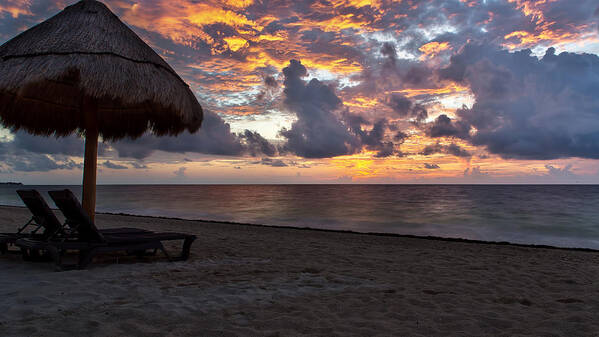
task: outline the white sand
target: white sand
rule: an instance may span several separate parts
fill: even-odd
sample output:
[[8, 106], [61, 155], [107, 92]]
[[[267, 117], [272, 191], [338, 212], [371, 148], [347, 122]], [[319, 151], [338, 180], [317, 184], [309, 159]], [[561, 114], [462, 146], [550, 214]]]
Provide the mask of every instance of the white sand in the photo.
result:
[[[330, 335], [464, 336], [599, 336], [599, 253], [353, 234], [110, 215], [98, 215], [98, 227], [127, 226], [194, 233], [198, 235], [189, 262], [167, 263], [163, 259], [149, 258], [135, 264], [136, 259], [107, 257], [82, 271], [54, 272], [51, 263], [22, 262], [18, 256], [0, 256], [0, 336], [143, 336]], [[7, 232], [28, 219], [26, 209], [0, 207], [0, 231]]]

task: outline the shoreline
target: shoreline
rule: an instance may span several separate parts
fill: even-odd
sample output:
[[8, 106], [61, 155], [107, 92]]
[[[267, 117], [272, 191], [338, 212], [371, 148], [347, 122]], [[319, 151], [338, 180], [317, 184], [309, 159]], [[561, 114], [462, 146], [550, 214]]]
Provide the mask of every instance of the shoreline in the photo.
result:
[[[144, 218], [167, 220], [172, 220], [194, 222], [206, 223], [223, 224], [239, 226], [262, 227], [277, 229], [289, 229], [303, 231], [313, 231], [322, 232], [341, 233], [355, 235], [363, 235], [385, 237], [394, 237], [411, 239], [466, 243], [475, 244], [499, 246], [509, 246], [526, 248], [545, 249], [599, 253], [599, 249], [579, 247], [565, 247], [537, 244], [531, 244], [517, 243], [505, 241], [489, 241], [461, 238], [457, 238], [434, 236], [428, 236], [407, 234], [376, 232], [361, 232], [349, 230], [341, 230], [321, 228], [306, 227], [262, 224], [246, 223], [227, 221], [196, 219], [189, 219], [174, 217], [162, 216], [142, 215], [125, 213], [97, 212], [97, 214]], [[0, 208], [9, 208], [28, 209], [23, 206], [0, 205]], [[59, 210], [51, 207], [52, 211], [59, 212]]]

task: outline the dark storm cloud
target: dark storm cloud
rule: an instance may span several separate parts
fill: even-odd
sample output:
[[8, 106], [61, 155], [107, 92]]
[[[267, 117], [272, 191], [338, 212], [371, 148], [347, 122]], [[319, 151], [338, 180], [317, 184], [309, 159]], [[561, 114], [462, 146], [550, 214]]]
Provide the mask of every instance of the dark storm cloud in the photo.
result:
[[[259, 106], [265, 102], [260, 102], [267, 98], [272, 98], [277, 91], [279, 84], [275, 78], [271, 75], [263, 75], [264, 79], [264, 88], [256, 96], [256, 100], [255, 105]], [[266, 73], [275, 72], [275, 70], [268, 68], [263, 69]]]
[[423, 105], [419, 104], [414, 104], [411, 100], [404, 96], [400, 94], [394, 93], [387, 97], [385, 102], [387, 106], [391, 108], [399, 117], [406, 118], [414, 118], [417, 122], [421, 122], [425, 120], [428, 116], [427, 109]]
[[427, 156], [439, 153], [452, 155], [457, 157], [468, 158], [472, 156], [468, 151], [462, 148], [458, 144], [452, 143], [449, 145], [443, 145], [437, 142], [436, 144], [425, 146], [420, 153], [422, 155]]
[[[360, 115], [350, 113], [342, 108], [342, 102], [331, 87], [314, 78], [307, 83], [302, 78], [307, 76], [307, 70], [299, 61], [291, 60], [288, 67], [283, 69], [285, 87], [284, 92], [284, 102], [287, 108], [296, 113], [298, 120], [292, 124], [291, 129], [283, 129], [280, 133], [287, 141], [281, 148], [282, 153], [289, 152], [305, 158], [325, 158], [356, 153], [364, 149], [376, 152], [375, 157], [386, 157], [396, 154], [401, 154], [392, 140], [387, 139], [386, 132], [391, 129], [387, 119], [379, 119], [373, 123], [366, 120]], [[414, 112], [416, 116], [422, 115], [420, 107], [410, 105], [409, 110]], [[402, 138], [397, 140], [401, 143], [405, 136], [402, 132]], [[362, 128], [364, 126], [371, 127], [370, 130]]]
[[[205, 111], [203, 127], [195, 134], [184, 133], [176, 137], [158, 137], [147, 135], [135, 140], [126, 139], [110, 144], [118, 152], [118, 156], [139, 159], [143, 159], [149, 156], [156, 150], [178, 153], [192, 152], [219, 155], [238, 155], [249, 154], [253, 156], [265, 155], [272, 156], [276, 154], [276, 147], [258, 133], [247, 130], [239, 135], [231, 133], [229, 125], [222, 120], [219, 116], [209, 111]], [[30, 171], [39, 166], [40, 170], [63, 169], [75, 168], [72, 163], [60, 164], [52, 158], [59, 159], [60, 156], [83, 156], [84, 139], [74, 135], [66, 137], [47, 137], [35, 136], [22, 131], [15, 132], [13, 141], [3, 143], [5, 159], [19, 169], [26, 169]], [[98, 143], [98, 155], [104, 155], [107, 145], [103, 143]], [[104, 166], [115, 169], [126, 168], [108, 161]], [[8, 155], [16, 157], [11, 160]], [[143, 166], [135, 168], [148, 168]]]
[[395, 112], [401, 117], [405, 117], [409, 115], [412, 109], [412, 101], [400, 94], [393, 94], [388, 97], [386, 104]]
[[342, 102], [336, 95], [331, 87], [314, 78], [307, 83], [302, 79], [307, 76], [307, 69], [298, 60], [291, 60], [288, 66], [283, 69], [284, 78], [284, 103], [288, 109], [296, 113], [298, 119], [292, 125], [290, 129], [282, 129], [280, 133], [287, 141], [283, 147], [283, 151], [292, 153], [307, 158], [324, 158], [350, 154], [358, 152], [360, 147], [360, 140], [352, 133], [335, 112], [342, 107]]
[[386, 132], [389, 128], [387, 121], [383, 119], [379, 120], [373, 124], [371, 130], [367, 131], [362, 128], [362, 124], [369, 124], [360, 115], [345, 114], [344, 119], [352, 132], [357, 136], [360, 141], [361, 147], [372, 151], [376, 151], [375, 157], [381, 158], [388, 157], [396, 153], [395, 146], [392, 141], [387, 141], [385, 136]]
[[142, 163], [136, 162], [134, 162], [131, 164], [134, 168], [139, 169], [147, 169], [150, 168], [146, 165]]
[[[14, 137], [12, 144], [15, 148], [35, 153], [46, 154], [54, 154], [74, 156], [82, 156], [84, 148], [84, 139], [76, 135], [72, 135], [65, 137], [46, 137], [33, 135], [23, 131], [18, 131], [14, 133]], [[106, 149], [106, 145], [102, 143], [98, 143], [98, 154], [103, 155]]]
[[278, 82], [276, 80], [273, 76], [266, 76], [264, 80], [265, 85], [268, 87], [275, 88], [278, 86]]
[[[380, 77], [394, 85], [400, 87], [411, 87], [430, 86], [432, 78], [434, 74], [432, 69], [425, 65], [415, 60], [398, 58], [395, 47], [389, 43], [384, 43], [381, 48], [381, 54], [384, 56], [382, 66], [380, 72]], [[420, 47], [421, 43], [417, 45]]]
[[116, 170], [128, 169], [128, 167], [126, 166], [114, 163], [108, 160], [103, 163], [102, 162], [102, 167], [103, 166], [110, 169], [118, 169]]
[[4, 168], [5, 171], [11, 172], [15, 171], [26, 172], [45, 172], [60, 169], [70, 170], [75, 169], [81, 169], [82, 165], [74, 162], [70, 159], [60, 155], [56, 156], [49, 155], [31, 152], [18, 148], [16, 148], [12, 142], [0, 142], [0, 166]]
[[470, 127], [467, 123], [459, 122], [452, 122], [452, 120], [444, 114], [442, 114], [436, 118], [433, 122], [426, 126], [426, 132], [427, 136], [435, 138], [436, 137], [449, 137], [468, 138]]
[[409, 136], [408, 134], [402, 131], [398, 131], [394, 137], [394, 139], [397, 143], [402, 144]]
[[276, 153], [276, 147], [272, 144], [266, 139], [257, 132], [253, 132], [249, 130], [245, 130], [245, 132], [239, 136], [244, 139], [246, 143], [247, 150], [250, 155], [255, 157], [262, 154], [269, 156], [274, 156]]
[[29, 155], [24, 155], [4, 157], [0, 156], [4, 162], [15, 171], [28, 172], [45, 172], [60, 169], [70, 170], [75, 169], [82, 169], [82, 165], [78, 164], [71, 160], [68, 160], [61, 162], [55, 160], [49, 156], [40, 154], [27, 154]]
[[193, 134], [185, 132], [175, 137], [158, 137], [151, 135], [146, 135], [134, 140], [125, 139], [111, 144], [120, 157], [143, 159], [149, 156], [156, 150], [174, 153], [185, 153], [189, 152], [216, 155], [237, 156], [248, 154], [255, 157], [261, 155], [272, 156], [276, 155], [276, 147], [258, 133], [247, 130], [240, 134], [231, 133], [230, 126], [219, 116], [211, 111], [205, 110], [203, 124], [199, 131]]
[[[445, 117], [439, 117], [428, 129], [429, 136], [453, 136], [468, 140], [474, 145], [485, 146], [489, 152], [508, 158], [533, 159], [551, 159], [567, 157], [599, 158], [599, 72], [599, 57], [591, 54], [556, 53], [553, 48], [548, 49], [543, 58], [539, 59], [526, 50], [513, 53], [486, 45], [469, 44], [451, 58], [450, 66], [440, 71], [440, 77], [469, 85], [476, 99], [473, 107], [458, 109], [456, 121], [452, 121]], [[478, 130], [472, 136], [468, 132], [471, 128]]]
[[468, 158], [472, 156], [472, 154], [458, 145], [454, 143], [452, 143], [444, 148], [445, 153], [458, 157]]
[[275, 167], [287, 167], [288, 165], [280, 159], [264, 158], [263, 157], [260, 161], [252, 162], [254, 164], [258, 164]]
[[435, 164], [424, 163], [424, 168], [427, 169], [438, 169], [440, 168], [439, 165]]
[[237, 135], [231, 132], [229, 124], [224, 122], [222, 118], [216, 114], [206, 110], [204, 113], [204, 120], [201, 129], [197, 132], [193, 134], [185, 132], [175, 137], [157, 137], [150, 135], [146, 135], [134, 140], [122, 140], [111, 144], [118, 152], [119, 157], [126, 157], [140, 159], [148, 157], [156, 150], [177, 153], [193, 152], [216, 155], [241, 155], [244, 151], [244, 147]]
[[71, 160], [68, 156], [80, 154], [83, 148], [83, 143], [81, 139], [75, 136], [63, 137], [62, 138], [33, 136], [23, 132], [17, 132], [11, 141], [0, 142], [0, 162], [5, 169], [10, 171], [33, 172], [45, 172], [60, 169], [70, 170], [75, 169], [81, 169], [82, 165]]

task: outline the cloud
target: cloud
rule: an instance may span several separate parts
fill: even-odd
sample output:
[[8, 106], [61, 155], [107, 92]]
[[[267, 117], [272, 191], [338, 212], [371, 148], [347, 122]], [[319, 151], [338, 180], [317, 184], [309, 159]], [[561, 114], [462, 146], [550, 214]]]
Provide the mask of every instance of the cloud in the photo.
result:
[[[83, 155], [85, 139], [73, 134], [65, 137], [57, 137], [49, 136], [47, 137], [30, 134], [24, 131], [16, 131], [13, 135], [12, 145], [14, 148], [35, 153], [57, 155], [79, 156]], [[107, 145], [101, 142], [98, 145], [98, 155], [104, 155]]]
[[438, 169], [440, 168], [439, 165], [435, 164], [424, 163], [424, 168], [427, 169]]
[[180, 167], [175, 171], [173, 172], [175, 176], [181, 178], [185, 177], [186, 169], [188, 168], [184, 167]]
[[428, 117], [428, 113], [426, 109], [423, 105], [418, 104], [414, 104], [412, 101], [401, 94], [395, 93], [389, 96], [388, 96], [385, 103], [389, 107], [400, 117], [405, 118], [414, 118], [418, 122], [424, 121]]
[[205, 110], [202, 128], [197, 132], [193, 134], [185, 132], [175, 137], [158, 137], [151, 135], [146, 135], [134, 140], [124, 139], [111, 144], [118, 152], [118, 156], [139, 159], [143, 159], [151, 155], [154, 151], [158, 150], [167, 152], [180, 153], [192, 152], [217, 155], [230, 155], [228, 156], [240, 155], [245, 151], [244, 146], [237, 135], [231, 132], [229, 124], [224, 122], [222, 118], [215, 113]]
[[343, 117], [344, 124], [348, 127], [352, 134], [356, 136], [358, 141], [357, 145], [360, 149], [364, 148], [372, 151], [376, 151], [375, 157], [381, 158], [390, 156], [397, 152], [394, 143], [386, 139], [386, 133], [389, 128], [388, 122], [384, 119], [381, 119], [374, 123], [370, 130], [364, 130], [361, 126], [370, 124], [362, 117], [355, 114], [345, 113]]
[[103, 163], [102, 162], [102, 166], [107, 167], [105, 168], [120, 170], [124, 169], [128, 169], [128, 167], [123, 165], [118, 164], [111, 162], [108, 160]]
[[341, 101], [331, 87], [314, 78], [307, 83], [302, 79], [307, 76], [307, 71], [300, 61], [291, 60], [288, 66], [283, 69], [284, 78], [284, 103], [286, 107], [297, 115], [297, 120], [292, 125], [290, 129], [281, 129], [280, 134], [287, 140], [282, 148], [284, 152], [290, 152], [305, 158], [324, 158], [350, 154], [358, 152], [360, 148], [360, 140], [350, 132], [339, 117], [336, 111], [342, 107]]
[[230, 156], [241, 156], [247, 154], [254, 156], [265, 155], [274, 157], [277, 148], [257, 132], [246, 130], [240, 134], [232, 133], [229, 125], [219, 115], [205, 109], [202, 127], [195, 133], [184, 132], [176, 136], [157, 137], [153, 135], [147, 134], [135, 140], [125, 139], [110, 144], [118, 153], [118, 157], [125, 158], [145, 159], [155, 151], [161, 151], [175, 153], [197, 153]]
[[132, 166], [137, 169], [148, 169], [149, 167], [145, 164], [137, 162], [135, 162], [131, 163]]
[[272, 76], [266, 76], [264, 80], [264, 82], [267, 87], [274, 88], [278, 87], [278, 83], [274, 77]]
[[[18, 131], [14, 136], [13, 140], [6, 142], [0, 142], [0, 160], [4, 171], [31, 172], [45, 172], [62, 169], [64, 170], [81, 169], [83, 165], [75, 162], [67, 156], [73, 151], [78, 152], [73, 148], [69, 147], [75, 138], [68, 137], [64, 138], [40, 137], [35, 137]], [[65, 148], [61, 150], [61, 144], [66, 144]], [[46, 150], [48, 154], [41, 152]], [[43, 145], [45, 139], [47, 144]]]
[[[599, 159], [599, 73], [599, 57], [595, 55], [566, 53], [556, 54], [553, 48], [548, 49], [541, 60], [531, 54], [530, 49], [512, 53], [486, 45], [469, 44], [451, 58], [451, 64], [439, 72], [442, 78], [469, 85], [476, 99], [472, 108], [457, 109], [457, 119], [453, 121], [441, 116], [431, 125], [428, 132], [430, 136], [453, 136], [467, 140], [474, 145], [486, 147], [488, 151], [506, 158], [529, 159], [552, 159], [574, 157]], [[467, 133], [471, 130], [477, 130], [473, 135]]]
[[[298, 120], [292, 124], [291, 129], [283, 129], [280, 133], [287, 141], [281, 148], [282, 153], [289, 152], [305, 158], [326, 158], [357, 153], [365, 149], [376, 152], [375, 157], [387, 157], [395, 154], [402, 155], [394, 141], [401, 144], [408, 135], [398, 130], [396, 139], [389, 139], [388, 131], [397, 129], [395, 125], [390, 125], [386, 118], [370, 122], [360, 115], [342, 109], [342, 102], [331, 87], [314, 78], [306, 83], [302, 78], [307, 76], [307, 70], [299, 61], [291, 60], [288, 67], [282, 69], [285, 77], [284, 102], [286, 107], [296, 113]], [[412, 106], [410, 101], [409, 112], [418, 119], [426, 115], [426, 111], [419, 105]]]
[[[175, 137], [158, 137], [148, 134], [134, 140], [124, 139], [110, 144], [117, 152], [120, 158], [133, 158], [141, 160], [149, 156], [156, 150], [175, 153], [183, 153], [190, 152], [219, 155], [227, 155], [231, 156], [249, 154], [253, 156], [265, 155], [272, 156], [276, 154], [276, 147], [258, 133], [247, 130], [239, 135], [231, 132], [230, 127], [221, 117], [209, 111], [205, 111], [204, 115], [205, 119], [202, 127], [195, 135], [185, 132]], [[53, 159], [44, 155], [59, 156], [83, 156], [84, 144], [84, 139], [74, 135], [63, 137], [47, 137], [35, 136], [22, 131], [17, 131], [10, 142], [6, 143], [11, 152], [22, 157], [11, 161], [21, 169], [34, 170], [36, 162], [40, 169], [45, 171], [58, 168], [67, 169], [77, 167], [70, 164], [50, 164]], [[98, 155], [105, 155], [109, 145], [101, 142], [98, 146]], [[109, 162], [106, 167], [115, 169], [120, 165]], [[148, 168], [140, 165], [135, 168]], [[37, 154], [42, 156], [33, 156]]]
[[556, 167], [548, 164], [544, 166], [548, 171], [548, 175], [555, 177], [571, 177], [575, 175], [571, 170], [573, 165], [569, 164], [562, 168]]
[[455, 143], [451, 143], [450, 145], [443, 145], [438, 142], [436, 144], [425, 146], [420, 153], [421, 155], [428, 156], [434, 154], [440, 153], [452, 155], [457, 157], [468, 158], [472, 156], [472, 154]]
[[264, 158], [262, 158], [261, 161], [252, 162], [255, 164], [258, 164], [275, 167], [287, 167], [288, 165], [280, 159]]
[[459, 122], [453, 122], [447, 115], [443, 114], [436, 118], [433, 122], [425, 126], [425, 132], [427, 136], [435, 138], [438, 137], [455, 137], [465, 139], [469, 137], [469, 131], [471, 127], [467, 123]]
[[250, 155], [255, 157], [261, 154], [268, 156], [274, 156], [276, 153], [276, 147], [258, 133], [249, 130], [245, 130], [245, 132], [239, 136], [244, 139], [246, 143], [247, 150]]
[[481, 166], [477, 166], [470, 168], [466, 168], [463, 173], [464, 177], [469, 177], [476, 178], [476, 179], [489, 177], [489, 175], [487, 172], [483, 172], [480, 167]]
[[0, 154], [0, 160], [7, 171], [28, 172], [45, 172], [62, 169], [62, 170], [83, 169], [82, 164], [77, 163], [70, 159], [64, 158], [66, 159], [58, 160], [50, 156], [42, 154], [30, 153], [20, 153], [19, 155], [9, 154]]

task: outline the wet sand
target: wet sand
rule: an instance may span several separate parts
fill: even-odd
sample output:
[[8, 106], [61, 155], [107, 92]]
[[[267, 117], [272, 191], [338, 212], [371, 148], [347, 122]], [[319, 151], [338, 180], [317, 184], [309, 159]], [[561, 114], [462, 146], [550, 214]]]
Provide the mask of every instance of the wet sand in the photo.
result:
[[[91, 336], [303, 336], [581, 336], [599, 336], [599, 253], [595, 252], [423, 239], [242, 225], [145, 217], [99, 214], [96, 221], [100, 228], [129, 226], [154, 230], [186, 232], [197, 235], [189, 261], [170, 263], [159, 257], [138, 259], [112, 255], [101, 258], [85, 270], [55, 272], [51, 263], [23, 262], [18, 255], [0, 255], [0, 336], [61, 336], [85, 334]], [[0, 206], [0, 232], [10, 232], [30, 218], [26, 209]]]

